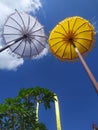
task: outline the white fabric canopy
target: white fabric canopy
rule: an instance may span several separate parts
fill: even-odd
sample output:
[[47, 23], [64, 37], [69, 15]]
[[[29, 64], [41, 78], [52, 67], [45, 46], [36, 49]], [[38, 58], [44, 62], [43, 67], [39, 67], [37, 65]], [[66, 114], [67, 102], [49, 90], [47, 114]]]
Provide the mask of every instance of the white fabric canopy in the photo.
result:
[[40, 24], [36, 18], [29, 15], [23, 12], [18, 12], [16, 9], [16, 12], [10, 15], [9, 16], [6, 21], [4, 25], [3, 32], [3, 37], [5, 41], [5, 45], [10, 44], [9, 48], [10, 48], [12, 52], [20, 56], [21, 57], [33, 57], [37, 56], [43, 51], [46, 46], [46, 36], [44, 31], [44, 27]]

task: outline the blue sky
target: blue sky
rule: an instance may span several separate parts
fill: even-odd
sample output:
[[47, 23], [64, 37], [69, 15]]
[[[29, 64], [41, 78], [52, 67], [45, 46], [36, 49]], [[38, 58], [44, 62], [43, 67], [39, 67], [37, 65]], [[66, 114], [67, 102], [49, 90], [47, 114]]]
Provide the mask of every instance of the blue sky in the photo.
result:
[[[1, 61], [0, 62], [4, 62], [2, 66], [0, 70], [0, 102], [2, 102], [5, 98], [10, 97], [15, 97], [18, 93], [21, 88], [25, 88], [37, 86], [44, 87], [49, 89], [54, 92], [58, 95], [60, 107], [61, 121], [62, 130], [92, 130], [92, 123], [96, 123], [98, 126], [98, 96], [95, 91], [85, 71], [80, 62], [81, 61], [71, 62], [66, 61], [62, 62], [56, 58], [48, 51], [48, 54], [41, 59], [31, 60], [29, 59], [18, 61], [18, 59], [14, 63], [18, 62], [17, 68], [15, 71], [15, 67], [10, 69], [7, 67], [2, 67], [8, 63], [4, 61], [4, 55], [0, 54], [3, 57], [0, 57]], [[77, 15], [85, 18], [91, 21], [91, 23], [95, 25], [95, 30], [98, 31], [98, 5], [98, 1], [96, 0], [43, 0], [38, 2], [38, 0], [34, 0], [33, 7], [28, 4], [29, 9], [31, 15], [35, 15], [44, 27], [47, 36], [49, 36], [49, 33], [55, 25], [66, 17], [75, 16]], [[39, 116], [40, 121], [44, 122], [49, 130], [56, 130], [56, 124], [55, 117], [54, 104], [53, 103], [51, 110], [45, 111], [42, 105], [41, 107], [40, 105]], [[98, 56], [98, 34], [96, 34], [96, 41], [95, 48], [88, 55], [85, 60], [93, 73], [98, 82], [98, 59], [97, 54]], [[21, 4], [20, 8], [16, 7], [15, 8], [24, 10], [28, 9], [25, 4]], [[10, 12], [14, 11], [11, 5], [8, 5], [7, 8], [9, 8]], [[6, 2], [3, 0], [0, 1], [6, 6]], [[11, 60], [8, 65], [13, 62]], [[13, 1], [13, 5], [15, 4]], [[33, 10], [34, 8], [35, 6], [35, 10]], [[6, 11], [5, 14], [6, 17]]]

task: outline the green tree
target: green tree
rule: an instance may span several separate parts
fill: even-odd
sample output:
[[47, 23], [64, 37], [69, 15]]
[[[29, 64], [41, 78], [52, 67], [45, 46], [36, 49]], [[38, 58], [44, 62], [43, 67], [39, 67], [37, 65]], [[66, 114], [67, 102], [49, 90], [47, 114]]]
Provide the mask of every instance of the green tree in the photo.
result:
[[54, 99], [55, 94], [47, 89], [46, 88], [34, 87], [36, 88], [32, 88], [22, 89], [20, 90], [18, 96], [14, 98], [9, 98], [5, 99], [3, 103], [1, 104], [0, 105], [0, 130], [32, 130], [47, 130], [46, 126], [42, 123], [39, 123], [37, 119], [35, 118], [38, 118], [36, 114], [36, 111], [37, 103], [42, 104], [44, 105], [45, 109], [50, 109], [51, 107], [51, 103], [55, 101], [55, 97]]

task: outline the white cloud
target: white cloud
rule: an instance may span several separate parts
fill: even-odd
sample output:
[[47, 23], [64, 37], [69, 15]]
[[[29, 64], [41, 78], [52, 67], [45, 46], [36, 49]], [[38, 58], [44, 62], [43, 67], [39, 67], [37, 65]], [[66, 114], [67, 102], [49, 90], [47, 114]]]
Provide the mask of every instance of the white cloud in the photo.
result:
[[[38, 10], [42, 7], [41, 1], [39, 0], [0, 0], [0, 4], [1, 4], [7, 7], [6, 9], [9, 8], [11, 10], [15, 9], [25, 11], [30, 11], [34, 12]], [[7, 11], [4, 9], [3, 9], [3, 10]]]
[[11, 13], [11, 9], [7, 6], [4, 4], [0, 2], [0, 11], [1, 9], [0, 14], [0, 26], [3, 24], [5, 19], [7, 15]]
[[40, 54], [41, 55], [39, 55], [35, 57], [32, 58], [35, 59], [39, 59], [44, 57], [42, 56], [46, 56], [48, 53], [48, 49], [49, 51], [48, 46], [47, 44], [46, 47]]
[[[14, 57], [11, 55], [7, 53], [9, 52], [6, 51], [4, 51], [0, 53], [0, 69], [12, 70], [16, 70], [17, 68], [18, 67], [24, 63], [24, 60], [21, 58], [22, 59], [18, 59], [18, 58], [14, 56]], [[1, 45], [0, 48], [2, 48]]]
[[13, 12], [14, 12], [14, 9], [16, 9], [20, 11], [23, 11], [30, 12], [30, 11], [34, 13], [40, 9], [41, 7], [42, 9], [42, 4], [40, 0], [0, 0], [0, 24], [5, 21], [2, 19], [5, 19], [6, 15], [8, 15]]
[[[14, 12], [14, 9], [17, 9], [19, 11], [23, 11], [36, 13], [36, 11], [38, 11], [41, 7], [42, 9], [42, 5], [41, 0], [0, 0], [0, 30], [2, 30], [2, 25], [3, 25], [5, 20], [7, 16], [8, 15]], [[18, 66], [22, 65], [24, 62], [25, 61], [21, 58], [22, 59], [17, 59], [17, 57], [13, 57], [12, 55], [8, 54], [8, 53], [6, 50], [1, 53], [0, 54], [0, 69], [15, 70], [16, 70]], [[33, 59], [38, 59], [42, 57], [47, 54], [48, 50], [47, 48], [41, 53], [42, 54], [38, 56]], [[0, 40], [0, 45], [1, 43], [1, 38]], [[0, 46], [1, 48], [1, 44]]]

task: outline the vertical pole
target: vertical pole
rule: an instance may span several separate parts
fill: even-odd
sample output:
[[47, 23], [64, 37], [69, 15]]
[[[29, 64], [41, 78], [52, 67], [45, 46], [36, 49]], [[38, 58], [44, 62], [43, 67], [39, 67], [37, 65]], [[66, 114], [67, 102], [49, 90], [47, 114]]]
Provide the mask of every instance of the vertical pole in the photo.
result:
[[37, 101], [36, 108], [36, 121], [38, 124], [38, 113], [39, 107], [39, 103]]
[[[38, 118], [39, 120], [38, 114], [39, 106], [39, 102], [37, 100], [36, 107], [36, 121], [35, 119], [36, 123], [37, 125], [38, 123]], [[35, 129], [35, 130], [39, 130], [39, 129], [38, 125]]]
[[57, 130], [61, 130], [61, 126], [60, 117], [59, 105], [58, 98], [59, 97], [55, 96], [55, 100], [56, 98], [55, 103], [55, 108], [56, 118]]
[[98, 94], [98, 83], [94, 77], [92, 73], [84, 60], [78, 49], [75, 47], [75, 50], [81, 62], [87, 73], [96, 91]]

